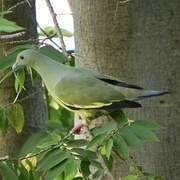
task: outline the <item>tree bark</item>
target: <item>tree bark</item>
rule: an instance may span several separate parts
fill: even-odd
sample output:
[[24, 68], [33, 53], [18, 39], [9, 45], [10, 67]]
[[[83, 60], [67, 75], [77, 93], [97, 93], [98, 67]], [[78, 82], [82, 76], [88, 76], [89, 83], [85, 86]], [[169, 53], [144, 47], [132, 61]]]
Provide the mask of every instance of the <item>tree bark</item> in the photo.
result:
[[[0, 136], [0, 156], [11, 155], [15, 153], [26, 139], [31, 132], [37, 131], [44, 128], [45, 114], [45, 108], [43, 98], [43, 91], [40, 78], [37, 79], [34, 83], [34, 85], [32, 85], [29, 75], [26, 75], [25, 90], [19, 98], [21, 103], [23, 107], [25, 118], [25, 125], [22, 133], [18, 135], [13, 129], [8, 131], [6, 134]], [[24, 38], [18, 38], [17, 40], [33, 39], [37, 38], [36, 22], [35, 5], [35, 0], [30, 0], [32, 7], [25, 3], [16, 7], [11, 14], [7, 16], [7, 18], [14, 21], [19, 25], [26, 28], [26, 32]], [[0, 102], [1, 105], [5, 105], [13, 101], [15, 97], [14, 86], [14, 79], [10, 78], [1, 85], [0, 94], [1, 95]], [[3, 1], [0, 2], [0, 6], [5, 10], [17, 4], [20, 0], [13, 1], [7, 0], [2, 4]], [[2, 53], [15, 45], [5, 45], [0, 47], [1, 51], [0, 57], [4, 56]]]
[[[115, 76], [123, 80], [140, 85], [148, 89], [167, 90], [172, 91], [171, 95], [152, 100], [147, 100], [143, 102], [143, 108], [140, 110], [129, 110], [128, 112], [130, 119], [135, 119], [153, 120], [158, 122], [163, 126], [158, 132], [161, 143], [153, 143], [147, 144], [143, 150], [137, 156], [137, 160], [146, 170], [161, 176], [167, 180], [171, 179], [176, 180], [180, 179], [179, 163], [180, 157], [180, 144], [178, 140], [180, 137], [180, 131], [178, 131], [178, 118], [180, 114], [178, 110], [180, 103], [178, 96], [178, 92], [180, 87], [180, 63], [179, 59], [180, 53], [179, 49], [180, 45], [179, 32], [180, 28], [179, 13], [180, 5], [177, 0], [168, 1], [161, 0], [157, 1], [153, 0], [145, 1], [141, 0], [131, 1], [121, 4], [119, 0], [69, 0], [74, 16], [76, 59], [77, 65]], [[115, 180], [119, 178], [119, 176], [126, 173], [126, 168], [119, 166], [115, 166], [114, 173]]]

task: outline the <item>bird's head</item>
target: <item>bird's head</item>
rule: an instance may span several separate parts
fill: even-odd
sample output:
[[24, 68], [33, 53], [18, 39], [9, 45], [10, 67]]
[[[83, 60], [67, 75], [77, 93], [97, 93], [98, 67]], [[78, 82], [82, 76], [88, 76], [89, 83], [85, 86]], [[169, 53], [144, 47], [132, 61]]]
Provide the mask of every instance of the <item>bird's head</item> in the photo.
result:
[[31, 66], [33, 65], [35, 60], [35, 55], [36, 57], [37, 53], [36, 51], [32, 49], [27, 49], [29, 50], [25, 50], [23, 51], [18, 54], [15, 62], [12, 67], [12, 70], [15, 71], [21, 67], [24, 66]]

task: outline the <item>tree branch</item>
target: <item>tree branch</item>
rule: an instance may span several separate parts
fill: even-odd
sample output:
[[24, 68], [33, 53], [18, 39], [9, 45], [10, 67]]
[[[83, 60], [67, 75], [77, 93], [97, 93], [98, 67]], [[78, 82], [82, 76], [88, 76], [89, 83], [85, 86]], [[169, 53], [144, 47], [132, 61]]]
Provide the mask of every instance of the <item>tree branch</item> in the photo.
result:
[[0, 35], [0, 40], [11, 40], [15, 39], [19, 37], [21, 37], [26, 33], [24, 32], [20, 32], [12, 34]]
[[57, 20], [56, 17], [56, 15], [52, 6], [50, 0], [46, 0], [47, 5], [51, 14], [53, 21], [57, 31], [57, 34], [59, 38], [63, 53], [67, 55], [66, 48], [63, 37], [63, 35]]

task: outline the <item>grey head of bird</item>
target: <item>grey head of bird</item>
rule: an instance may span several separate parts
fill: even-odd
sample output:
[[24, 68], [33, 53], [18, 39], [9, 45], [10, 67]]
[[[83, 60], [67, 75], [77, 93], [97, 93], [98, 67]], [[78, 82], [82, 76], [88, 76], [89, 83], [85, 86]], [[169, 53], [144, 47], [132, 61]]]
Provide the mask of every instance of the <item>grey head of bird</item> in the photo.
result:
[[15, 71], [21, 67], [26, 66], [32, 66], [35, 62], [35, 61], [38, 57], [38, 52], [36, 50], [32, 49], [28, 49], [26, 50], [25, 50], [21, 52], [18, 54], [15, 62], [12, 67], [12, 70]]

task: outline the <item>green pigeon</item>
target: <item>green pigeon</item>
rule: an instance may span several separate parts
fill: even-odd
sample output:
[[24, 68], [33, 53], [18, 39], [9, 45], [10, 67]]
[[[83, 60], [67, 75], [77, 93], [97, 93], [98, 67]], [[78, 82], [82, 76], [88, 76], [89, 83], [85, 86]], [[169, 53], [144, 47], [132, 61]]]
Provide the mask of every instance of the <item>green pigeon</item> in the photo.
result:
[[12, 67], [14, 71], [18, 68], [22, 66], [28, 66], [34, 69], [39, 73], [43, 80], [49, 92], [56, 101], [62, 106], [67, 109], [76, 113], [83, 119], [90, 120], [100, 115], [105, 114], [109, 114], [115, 111], [119, 110], [123, 108], [136, 108], [141, 107], [140, 100], [150, 97], [163, 95], [168, 92], [163, 91], [159, 91], [145, 90], [141, 87], [122, 81], [111, 76], [101, 74], [84, 68], [76, 67], [72, 67], [57, 62], [33, 49], [29, 49], [23, 51], [18, 54], [16, 61]]

